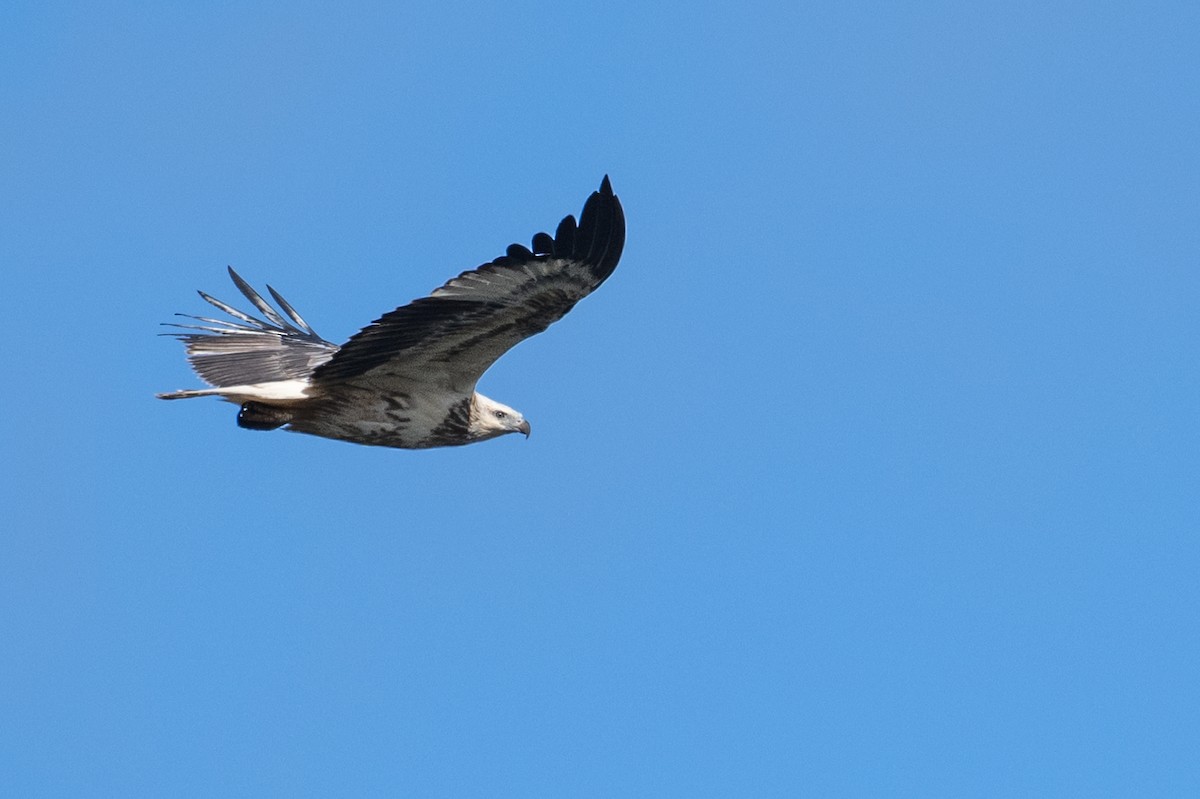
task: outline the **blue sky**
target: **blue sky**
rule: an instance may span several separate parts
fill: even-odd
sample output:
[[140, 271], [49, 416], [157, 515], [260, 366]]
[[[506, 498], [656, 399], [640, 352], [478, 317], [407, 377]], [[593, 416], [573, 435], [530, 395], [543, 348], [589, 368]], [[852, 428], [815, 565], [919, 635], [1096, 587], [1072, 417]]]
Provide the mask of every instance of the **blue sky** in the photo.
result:
[[[1193, 795], [1200, 787], [1198, 422], [1200, 259], [1200, 15], [1193, 4], [768, 4], [659, 6], [514, 3], [447, 7], [5, 3], [0, 20], [0, 260], [5, 280], [0, 572], [0, 794], [15, 796], [830, 796]], [[527, 414], [535, 433], [457, 449], [409, 453], [235, 427], [235, 407], [215, 401], [156, 402], [154, 392], [200, 385], [158, 323], [206, 309], [194, 289], [234, 299], [224, 266], [279, 289], [324, 337], [335, 340], [578, 210], [606, 172], [627, 209], [628, 245], [614, 277], [551, 330], [517, 347], [483, 378], [481, 390]]]

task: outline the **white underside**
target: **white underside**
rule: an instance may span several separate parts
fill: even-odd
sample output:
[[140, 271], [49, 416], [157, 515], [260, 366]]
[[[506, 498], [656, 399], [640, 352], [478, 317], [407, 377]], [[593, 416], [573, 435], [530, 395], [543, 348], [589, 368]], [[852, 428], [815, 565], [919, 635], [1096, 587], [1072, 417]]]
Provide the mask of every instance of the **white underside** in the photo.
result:
[[308, 390], [311, 384], [306, 380], [297, 380], [293, 379], [235, 386], [216, 387], [207, 389], [184, 390], [157, 395], [164, 399], [174, 399], [210, 396], [218, 396], [231, 402], [238, 403], [255, 400], [261, 400], [282, 403], [305, 400], [309, 397]]

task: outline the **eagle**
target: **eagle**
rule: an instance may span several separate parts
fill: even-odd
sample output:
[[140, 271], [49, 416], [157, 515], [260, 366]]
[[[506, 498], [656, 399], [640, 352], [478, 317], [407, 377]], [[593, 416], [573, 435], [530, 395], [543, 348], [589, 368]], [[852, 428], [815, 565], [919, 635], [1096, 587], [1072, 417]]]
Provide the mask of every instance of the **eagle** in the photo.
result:
[[384, 314], [340, 346], [323, 339], [277, 291], [267, 285], [278, 311], [229, 266], [231, 281], [264, 318], [244, 312], [201, 291], [199, 296], [232, 319], [176, 314], [200, 324], [166, 323], [180, 330], [165, 334], [182, 340], [192, 369], [211, 387], [157, 394], [162, 400], [214, 396], [240, 405], [236, 424], [249, 430], [286, 430], [367, 445], [412, 449], [465, 445], [517, 432], [529, 436], [530, 424], [521, 413], [476, 391], [477, 381], [498, 358], [521, 341], [546, 329], [604, 282], [616, 268], [626, 239], [623, 208], [605, 175], [599, 189], [588, 197], [578, 220], [568, 215], [552, 235], [541, 231], [532, 237], [531, 247], [511, 244], [503, 256], [457, 276], [422, 298]]

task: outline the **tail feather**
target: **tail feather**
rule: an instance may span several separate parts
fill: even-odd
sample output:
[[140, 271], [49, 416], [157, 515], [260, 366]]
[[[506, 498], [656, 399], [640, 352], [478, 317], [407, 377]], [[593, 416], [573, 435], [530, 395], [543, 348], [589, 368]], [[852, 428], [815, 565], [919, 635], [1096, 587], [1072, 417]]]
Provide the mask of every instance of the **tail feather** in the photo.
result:
[[169, 400], [207, 396], [219, 396], [218, 389], [196, 389], [192, 390], [180, 390], [172, 392], [159, 393], [154, 396], [160, 399]]
[[[166, 323], [185, 331], [163, 334], [179, 338], [185, 345], [189, 362], [200, 377], [211, 385], [219, 388], [308, 378], [316, 367], [327, 362], [339, 348], [320, 337], [282, 296], [272, 288], [267, 288], [287, 318], [283, 316], [230, 267], [229, 275], [242, 294], [266, 317], [266, 322], [202, 292], [198, 292], [203, 299], [237, 321], [184, 314], [179, 315], [204, 324]], [[173, 392], [159, 396], [170, 399], [221, 393], [203, 390]]]

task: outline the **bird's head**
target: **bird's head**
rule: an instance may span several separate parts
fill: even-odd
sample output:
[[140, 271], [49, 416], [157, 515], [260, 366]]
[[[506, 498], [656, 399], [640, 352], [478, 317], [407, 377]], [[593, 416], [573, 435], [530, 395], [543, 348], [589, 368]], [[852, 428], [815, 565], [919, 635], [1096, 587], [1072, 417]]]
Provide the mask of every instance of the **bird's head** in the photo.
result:
[[470, 425], [472, 433], [480, 439], [491, 438], [508, 433], [522, 433], [528, 438], [530, 434], [530, 426], [521, 413], [510, 407], [497, 402], [477, 393], [474, 399]]

